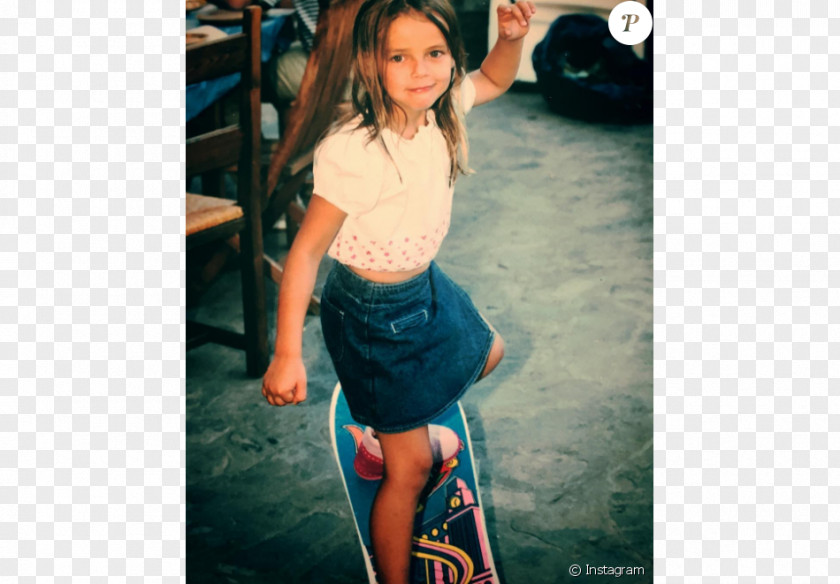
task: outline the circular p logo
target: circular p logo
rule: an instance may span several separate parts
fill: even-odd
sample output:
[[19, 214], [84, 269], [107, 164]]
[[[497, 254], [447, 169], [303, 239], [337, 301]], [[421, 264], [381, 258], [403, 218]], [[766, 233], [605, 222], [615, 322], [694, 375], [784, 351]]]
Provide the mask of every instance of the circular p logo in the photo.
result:
[[653, 20], [650, 12], [644, 4], [632, 0], [623, 2], [614, 7], [609, 16], [608, 25], [611, 34], [619, 42], [626, 45], [634, 45], [643, 41], [648, 37], [652, 30]]

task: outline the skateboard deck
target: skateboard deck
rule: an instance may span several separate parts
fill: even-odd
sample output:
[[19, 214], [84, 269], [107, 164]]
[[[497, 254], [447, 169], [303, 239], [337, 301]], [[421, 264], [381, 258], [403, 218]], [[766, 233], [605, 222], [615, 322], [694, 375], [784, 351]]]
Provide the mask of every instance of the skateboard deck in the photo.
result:
[[[427, 584], [499, 584], [486, 529], [473, 460], [472, 448], [466, 420], [461, 407], [458, 403], [430, 423], [449, 427], [457, 433], [464, 446], [456, 458], [446, 464], [432, 478], [432, 492], [420, 504], [415, 518], [411, 565], [411, 582]], [[330, 413], [332, 443], [343, 481], [352, 509], [370, 584], [377, 584], [369, 531], [369, 517], [372, 503], [380, 482], [362, 479], [352, 465], [365, 428], [351, 418], [347, 403], [339, 383], [333, 392]]]

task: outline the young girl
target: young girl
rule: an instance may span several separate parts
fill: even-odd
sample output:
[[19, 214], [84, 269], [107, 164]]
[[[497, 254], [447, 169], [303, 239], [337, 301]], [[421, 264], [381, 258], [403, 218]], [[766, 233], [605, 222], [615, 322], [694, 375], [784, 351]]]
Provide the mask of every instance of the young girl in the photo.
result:
[[306, 374], [301, 355], [304, 317], [323, 253], [336, 260], [322, 292], [321, 319], [325, 341], [354, 419], [374, 429], [384, 461], [384, 476], [372, 508], [370, 526], [379, 583], [408, 583], [413, 518], [419, 500], [441, 446], [433, 443], [446, 437], [430, 436], [428, 422], [454, 404], [470, 385], [494, 369], [503, 356], [503, 341], [476, 310], [469, 297], [432, 262], [448, 230], [456, 174], [467, 172], [467, 143], [463, 115], [473, 107], [497, 98], [511, 86], [520, 62], [522, 43], [535, 8], [531, 1], [498, 7], [499, 39], [478, 70], [465, 75], [465, 54], [454, 11], [447, 0], [367, 0], [359, 10], [354, 29], [353, 111], [317, 146], [314, 168], [314, 194], [288, 257], [280, 293], [275, 356], [263, 380], [262, 393], [271, 405], [299, 404], [306, 398]]

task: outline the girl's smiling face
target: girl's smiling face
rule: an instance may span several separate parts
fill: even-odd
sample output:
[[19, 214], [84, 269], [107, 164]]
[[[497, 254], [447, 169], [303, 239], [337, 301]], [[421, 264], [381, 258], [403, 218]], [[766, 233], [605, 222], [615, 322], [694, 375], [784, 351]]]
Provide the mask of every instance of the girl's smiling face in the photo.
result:
[[413, 126], [425, 125], [425, 113], [449, 89], [454, 62], [445, 38], [437, 26], [420, 13], [414, 13], [399, 15], [389, 26], [386, 41], [383, 80], [384, 88], [391, 100], [405, 112], [407, 129]]

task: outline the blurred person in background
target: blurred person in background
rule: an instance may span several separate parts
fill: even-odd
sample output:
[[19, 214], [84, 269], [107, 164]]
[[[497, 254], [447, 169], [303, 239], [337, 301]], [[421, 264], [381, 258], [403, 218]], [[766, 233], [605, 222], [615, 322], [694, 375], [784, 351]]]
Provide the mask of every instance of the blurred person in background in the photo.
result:
[[274, 8], [294, 9], [293, 21], [295, 30], [294, 39], [289, 47], [273, 55], [267, 67], [268, 87], [274, 91], [277, 99], [282, 102], [291, 103], [297, 96], [312, 46], [319, 12], [318, 0], [260, 0], [256, 2], [249, 0], [215, 0], [213, 3], [220, 7], [235, 10], [242, 10], [247, 6], [254, 4], [261, 6], [264, 11]]

